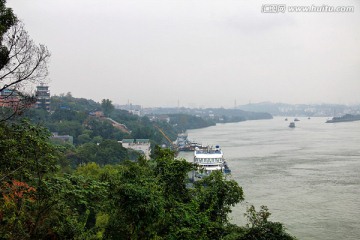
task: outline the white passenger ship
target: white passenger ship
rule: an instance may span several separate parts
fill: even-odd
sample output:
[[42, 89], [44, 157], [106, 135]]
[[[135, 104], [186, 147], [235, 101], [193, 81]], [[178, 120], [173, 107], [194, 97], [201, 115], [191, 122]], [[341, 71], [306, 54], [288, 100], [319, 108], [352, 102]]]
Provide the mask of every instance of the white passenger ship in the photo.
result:
[[196, 172], [195, 170], [193, 177], [200, 178], [201, 178], [208, 175], [213, 171], [220, 171], [226, 174], [228, 174], [231, 172], [224, 158], [223, 152], [222, 151], [218, 145], [215, 148], [209, 147], [206, 149], [202, 149], [196, 148], [194, 152], [194, 164], [198, 164], [199, 168]]

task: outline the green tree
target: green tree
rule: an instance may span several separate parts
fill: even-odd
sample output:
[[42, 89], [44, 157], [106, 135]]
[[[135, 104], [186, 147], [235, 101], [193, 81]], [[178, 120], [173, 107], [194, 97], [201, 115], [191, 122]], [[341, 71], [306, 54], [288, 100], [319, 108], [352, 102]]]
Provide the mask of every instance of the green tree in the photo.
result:
[[157, 230], [163, 219], [164, 209], [164, 197], [162, 193], [162, 189], [158, 184], [147, 164], [140, 165], [140, 164], [128, 161], [124, 165], [120, 175], [110, 181], [110, 188], [111, 190], [113, 214], [111, 215], [109, 225], [106, 230], [105, 235], [107, 238], [114, 239], [151, 239], [157, 235]]
[[111, 100], [107, 99], [103, 99], [101, 103], [101, 107], [105, 116], [111, 116], [109, 115], [113, 112], [114, 108], [114, 107]]
[[296, 238], [287, 233], [286, 230], [282, 224], [278, 222], [274, 222], [268, 221], [269, 216], [271, 215], [266, 206], [262, 206], [258, 213], [253, 205], [247, 209], [247, 213], [245, 215], [248, 221], [248, 223], [244, 231], [237, 237], [232, 239], [243, 240], [251, 240], [255, 239], [262, 240], [295, 240]]
[[93, 137], [92, 141], [97, 144], [102, 142], [103, 140], [104, 139], [100, 136], [97, 136]]
[[115, 164], [120, 163], [128, 158], [127, 149], [123, 148], [120, 143], [115, 140], [106, 139], [99, 143], [88, 142], [79, 146], [76, 150], [75, 154], [74, 159], [76, 159], [76, 165], [81, 164], [87, 163], [94, 162], [101, 165], [111, 164]]
[[83, 126], [80, 122], [74, 121], [67, 121], [65, 120], [53, 125], [56, 128], [52, 129], [50, 130], [52, 130], [59, 133], [59, 135], [69, 135], [74, 137], [75, 143], [77, 143], [77, 137], [82, 134], [83, 129], [84, 130]]
[[[20, 123], [0, 123], [0, 130], [0, 176], [1, 180], [0, 189], [0, 239], [88, 239], [101, 235], [104, 230], [104, 211], [106, 207], [108, 186], [106, 182], [99, 181], [96, 177], [64, 174], [59, 171], [58, 165], [62, 157], [60, 150], [49, 142], [50, 133], [45, 128], [33, 125], [24, 120]], [[102, 224], [97, 224], [97, 215], [102, 216]]]
[[9, 49], [5, 46], [3, 44], [3, 36], [8, 30], [12, 26], [16, 23], [17, 19], [13, 12], [11, 8], [7, 8], [5, 4], [6, 4], [6, 0], [0, 0], [0, 69], [2, 69], [9, 61]]
[[102, 165], [119, 163], [127, 159], [128, 156], [127, 151], [125, 148], [123, 148], [121, 144], [115, 140], [110, 140], [109, 139], [102, 141], [98, 146], [98, 150], [96, 158], [96, 162]]
[[207, 229], [209, 235], [211, 239], [218, 239], [225, 235], [225, 226], [229, 225], [228, 215], [231, 211], [231, 207], [236, 206], [234, 205], [244, 200], [243, 191], [241, 187], [233, 180], [227, 180], [225, 176], [219, 171], [213, 171], [209, 176], [202, 179], [194, 183], [196, 189], [197, 199], [199, 206], [199, 211], [205, 213], [209, 219], [210, 223]]
[[91, 141], [91, 137], [87, 134], [82, 134], [78, 136], [77, 141], [78, 144], [83, 144]]
[[173, 200], [181, 200], [181, 202], [188, 202], [190, 199], [190, 191], [187, 189], [188, 175], [189, 172], [195, 169], [193, 165], [185, 160], [173, 160], [172, 152], [167, 149], [161, 152], [165, 153], [156, 159], [156, 165], [154, 170], [159, 182], [162, 186], [165, 195], [168, 196], [168, 201]]
[[0, 124], [0, 176], [1, 184], [0, 188], [1, 192], [0, 205], [0, 235], [4, 235], [11, 239], [21, 239], [28, 238], [37, 226], [40, 211], [39, 204], [42, 200], [42, 191], [45, 187], [45, 179], [47, 174], [54, 172], [58, 169], [57, 164], [57, 160], [59, 156], [59, 151], [48, 140], [50, 134], [46, 129], [41, 127], [32, 125], [27, 121], [23, 120], [22, 122], [13, 124], [5, 123]]
[[75, 165], [76, 166], [80, 164], [82, 164], [92, 162], [96, 162], [96, 156], [98, 149], [98, 148], [97, 144], [93, 143], [85, 143], [77, 148], [76, 151], [74, 158], [77, 161]]
[[41, 179], [43, 175], [47, 172], [56, 170], [56, 166], [58, 150], [48, 141], [50, 134], [47, 129], [42, 127], [33, 125], [28, 120], [22, 120], [22, 122], [10, 124], [4, 123], [0, 124], [0, 152], [3, 154], [0, 154], [1, 180], [12, 179], [12, 178], [24, 180], [28, 180], [34, 177]]
[[243, 199], [242, 190], [234, 181], [227, 180], [217, 173], [201, 182], [197, 183], [195, 188], [191, 187], [188, 174], [195, 167], [184, 160], [175, 160], [173, 152], [156, 148], [156, 159], [148, 161], [144, 160], [137, 162], [125, 162], [118, 176], [110, 180], [111, 209], [114, 213], [109, 215], [109, 223], [104, 234], [108, 239], [220, 239], [225, 236], [228, 222], [227, 214], [231, 212], [230, 207]]

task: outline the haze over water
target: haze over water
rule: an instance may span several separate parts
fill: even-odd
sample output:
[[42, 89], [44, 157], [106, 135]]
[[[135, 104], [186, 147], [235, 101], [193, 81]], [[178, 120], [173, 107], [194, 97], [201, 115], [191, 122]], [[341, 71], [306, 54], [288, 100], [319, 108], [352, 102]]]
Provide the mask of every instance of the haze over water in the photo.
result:
[[[271, 213], [270, 220], [284, 223], [289, 232], [299, 239], [326, 239], [331, 240], [360, 238], [360, 173], [360, 121], [344, 123], [326, 124], [326, 118], [299, 118], [295, 129], [288, 128], [288, 123], [283, 117], [270, 120], [251, 121], [227, 124], [221, 124], [208, 128], [188, 131], [189, 139], [212, 145], [220, 145], [232, 171], [232, 178], [238, 182], [243, 188], [246, 202], [238, 205], [233, 210], [232, 221], [242, 225], [246, 223], [243, 215], [249, 205], [254, 204], [257, 209], [262, 205], [268, 206]], [[192, 158], [191, 152], [180, 155], [188, 159]], [[289, 121], [294, 119], [289, 117]]]

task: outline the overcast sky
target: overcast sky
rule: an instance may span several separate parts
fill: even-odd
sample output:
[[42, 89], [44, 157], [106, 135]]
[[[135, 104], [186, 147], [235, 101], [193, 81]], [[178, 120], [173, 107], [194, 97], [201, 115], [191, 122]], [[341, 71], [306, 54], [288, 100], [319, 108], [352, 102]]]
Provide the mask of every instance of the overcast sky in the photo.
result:
[[[30, 35], [36, 42], [45, 44], [52, 53], [49, 78], [51, 94], [57, 94], [71, 92], [74, 97], [90, 98], [98, 101], [105, 98], [111, 99], [114, 103], [123, 104], [129, 102], [146, 106], [175, 106], [198, 107], [233, 107], [236, 99], [237, 105], [266, 101], [292, 103], [331, 103], [354, 104], [360, 103], [360, 2], [356, 0], [352, 1], [277, 1], [263, 0], [259, 1], [221, 0], [74, 0], [8, 0], [8, 4], [25, 24]], [[354, 13], [294, 13], [287, 10], [283, 13], [262, 13], [262, 6], [271, 2], [278, 3], [288, 2], [287, 6], [354, 6]]]

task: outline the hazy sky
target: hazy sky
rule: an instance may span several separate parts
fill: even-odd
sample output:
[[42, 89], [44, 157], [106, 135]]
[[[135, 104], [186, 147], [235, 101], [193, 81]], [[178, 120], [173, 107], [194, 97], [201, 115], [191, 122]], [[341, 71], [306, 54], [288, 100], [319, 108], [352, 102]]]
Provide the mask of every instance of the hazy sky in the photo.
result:
[[[128, 101], [145, 106], [177, 106], [206, 107], [233, 107], [236, 99], [237, 105], [265, 101], [293, 103], [342, 103], [349, 104], [360, 103], [360, 0], [350, 1], [277, 1], [263, 0], [259, 1], [221, 0], [75, 0], [8, 0], [7, 4], [23, 20], [30, 35], [36, 42], [45, 44], [52, 53], [49, 78], [51, 94], [57, 94], [70, 92], [76, 97], [90, 98], [99, 101], [104, 98], [109, 98], [115, 103], [124, 104]], [[286, 11], [282, 13], [262, 13], [262, 5], [272, 3], [287, 3], [287, 6], [354, 6], [355, 10], [351, 13], [331, 13], [327, 12], [297, 13]]]

